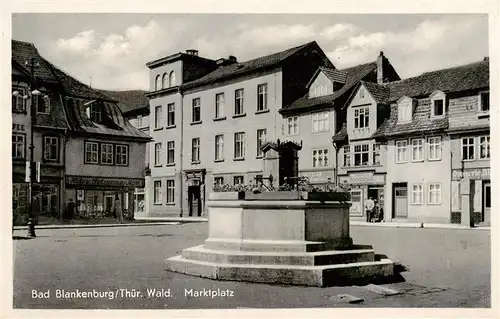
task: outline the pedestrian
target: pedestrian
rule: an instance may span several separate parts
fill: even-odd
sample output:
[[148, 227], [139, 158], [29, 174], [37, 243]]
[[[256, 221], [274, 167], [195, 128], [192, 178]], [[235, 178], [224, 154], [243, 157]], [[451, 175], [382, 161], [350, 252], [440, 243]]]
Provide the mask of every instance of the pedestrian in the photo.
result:
[[72, 220], [75, 214], [75, 209], [76, 207], [74, 201], [73, 203], [73, 199], [69, 199], [69, 202], [67, 206], [67, 214], [66, 218]]
[[122, 223], [123, 223], [123, 214], [121, 202], [118, 194], [116, 194], [115, 197], [114, 205], [113, 209], [115, 213], [117, 218], [117, 222]]
[[367, 217], [367, 222], [371, 222], [373, 218], [373, 211], [375, 204], [372, 197], [371, 197], [366, 201], [365, 205]]

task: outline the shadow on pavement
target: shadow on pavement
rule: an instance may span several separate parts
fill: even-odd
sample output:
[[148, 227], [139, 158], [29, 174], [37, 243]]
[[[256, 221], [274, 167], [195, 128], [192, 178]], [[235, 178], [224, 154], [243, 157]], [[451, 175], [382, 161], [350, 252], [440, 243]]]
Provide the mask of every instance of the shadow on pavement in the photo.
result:
[[26, 240], [33, 239], [33, 237], [17, 236], [13, 236], [12, 239], [15, 240]]

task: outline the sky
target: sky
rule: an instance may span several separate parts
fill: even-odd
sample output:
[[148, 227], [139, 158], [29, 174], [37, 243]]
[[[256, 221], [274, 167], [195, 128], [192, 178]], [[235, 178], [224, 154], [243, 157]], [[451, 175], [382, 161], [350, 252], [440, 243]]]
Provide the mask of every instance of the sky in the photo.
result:
[[42, 56], [81, 81], [96, 88], [114, 90], [142, 89], [149, 90], [149, 69], [144, 65], [149, 61], [189, 49], [197, 49], [200, 56], [216, 59], [234, 54], [240, 62], [283, 50], [315, 40], [337, 68], [344, 68], [375, 60], [382, 50], [402, 78], [407, 78], [424, 72], [482, 60], [488, 53], [488, 19], [486, 14], [342, 14], [188, 14], [86, 13], [14, 13], [12, 17], [12, 39], [34, 43]]

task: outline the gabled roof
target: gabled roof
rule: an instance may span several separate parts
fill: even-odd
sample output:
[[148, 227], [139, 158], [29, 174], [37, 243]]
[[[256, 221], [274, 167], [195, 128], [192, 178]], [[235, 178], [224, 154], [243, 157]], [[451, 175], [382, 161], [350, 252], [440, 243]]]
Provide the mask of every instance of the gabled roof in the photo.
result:
[[387, 104], [390, 93], [389, 89], [386, 87], [382, 85], [375, 83], [364, 81], [359, 82], [364, 86], [376, 102], [380, 104]]
[[335, 82], [344, 84], [346, 81], [347, 77], [347, 73], [343, 71], [332, 68], [329, 68], [321, 66], [316, 71], [306, 86], [306, 88], [309, 88], [316, 79], [318, 75], [322, 72], [331, 82]]
[[26, 60], [29, 64], [31, 58], [34, 58], [35, 63], [38, 63], [38, 66], [34, 67], [34, 74], [36, 79], [48, 82], [57, 82], [57, 79], [55, 78], [45, 60], [40, 56], [36, 47], [31, 43], [16, 40], [12, 40], [11, 43], [12, 60], [14, 64], [18, 65], [19, 68], [27, 74], [30, 74], [30, 67], [25, 65]]
[[315, 41], [305, 44], [272, 54], [244, 62], [236, 63], [221, 67], [218, 68], [206, 75], [200, 78], [182, 85], [180, 89], [187, 89], [206, 84], [212, 83], [224, 79], [249, 73], [261, 69], [279, 66], [283, 61], [307, 47], [318, 46], [316, 42]]
[[149, 108], [149, 102], [145, 95], [148, 91], [138, 90], [117, 91], [103, 90], [98, 90], [101, 92], [113, 98], [119, 102], [119, 106], [121, 110], [124, 114], [128, 112], [133, 111], [144, 108]]
[[273, 142], [269, 141], [265, 143], [265, 144], [261, 146], [261, 149], [264, 153], [271, 149], [275, 150], [279, 152], [282, 150], [291, 149], [297, 150], [301, 150], [302, 148], [302, 141], [299, 145], [297, 142], [291, 141], [283, 141], [283, 142], [278, 139], [277, 142]]
[[390, 94], [389, 101], [393, 102], [397, 100], [402, 96], [416, 97], [429, 95], [436, 90], [440, 90], [446, 92], [454, 92], [484, 88], [489, 87], [489, 60], [482, 61], [455, 67], [424, 73], [421, 75], [403, 80], [385, 84], [390, 90]]
[[329, 95], [322, 96], [311, 98], [309, 98], [307, 93], [304, 97], [297, 100], [287, 107], [281, 110], [283, 111], [288, 110], [295, 110], [306, 109], [314, 106], [318, 106], [333, 103], [337, 99], [342, 96], [351, 89], [361, 80], [376, 69], [377, 66], [376, 61], [348, 68], [340, 70], [347, 74], [346, 83], [340, 89]]
[[332, 138], [333, 142], [339, 142], [347, 140], [348, 135], [347, 130], [347, 126], [346, 122], [344, 122], [341, 128]]

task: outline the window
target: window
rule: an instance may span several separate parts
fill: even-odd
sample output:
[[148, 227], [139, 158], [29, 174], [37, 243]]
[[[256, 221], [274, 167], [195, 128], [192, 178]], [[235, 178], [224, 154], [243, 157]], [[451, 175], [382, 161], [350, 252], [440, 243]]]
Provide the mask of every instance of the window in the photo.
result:
[[167, 144], [167, 165], [171, 165], [175, 163], [175, 142], [173, 141], [168, 141]]
[[414, 205], [419, 205], [423, 204], [423, 185], [421, 184], [413, 184], [412, 187], [412, 202], [410, 202]]
[[428, 204], [437, 204], [437, 205], [441, 204], [441, 184], [435, 183], [432, 183], [428, 184]]
[[267, 130], [265, 129], [261, 129], [257, 130], [257, 157], [261, 157], [264, 155], [262, 150], [261, 149], [261, 148], [264, 144], [266, 140]]
[[214, 186], [220, 186], [224, 184], [224, 178], [222, 177], [214, 177]]
[[313, 133], [320, 132], [329, 131], [329, 113], [330, 112], [326, 111], [325, 112], [321, 112], [315, 113], [312, 114], [312, 131]]
[[222, 118], [224, 115], [224, 93], [219, 93], [215, 95], [215, 118]]
[[313, 167], [327, 167], [329, 164], [329, 160], [328, 156], [329, 154], [328, 149], [318, 149], [312, 151], [312, 155]]
[[233, 179], [234, 185], [239, 185], [244, 184], [244, 177], [242, 176], [234, 176], [234, 181]]
[[170, 127], [175, 125], [175, 104], [173, 103], [171, 103], [167, 105], [167, 126], [169, 126]]
[[354, 148], [354, 166], [365, 166], [369, 164], [369, 144], [361, 144], [359, 145], [355, 145]]
[[484, 137], [480, 137], [480, 159], [489, 159], [490, 157], [490, 136], [482, 136]]
[[113, 144], [110, 144], [104, 143], [102, 144], [101, 145], [101, 163], [104, 164], [113, 164]]
[[137, 128], [141, 128], [143, 124], [143, 123], [142, 119], [143, 121], [142, 115], [138, 115], [137, 118]]
[[488, 112], [490, 109], [490, 105], [489, 96], [490, 98], [489, 92], [481, 92], [480, 95], [480, 111], [484, 112]]
[[257, 89], [258, 93], [258, 98], [257, 111], [262, 111], [267, 110], [267, 84], [260, 84]]
[[192, 100], [192, 121], [193, 123], [202, 121], [201, 120], [201, 102], [200, 98], [196, 98]]
[[412, 117], [412, 110], [413, 102], [411, 99], [407, 98], [403, 98], [400, 102], [398, 106], [398, 122], [407, 122], [411, 121]]
[[369, 126], [369, 108], [358, 108], [354, 109], [354, 128], [356, 129], [361, 128], [365, 128]]
[[287, 134], [290, 135], [298, 135], [299, 133], [299, 118], [298, 116], [295, 116], [287, 118]]
[[156, 106], [155, 109], [155, 129], [161, 128], [162, 126], [162, 106]]
[[162, 89], [167, 88], [169, 86], [168, 83], [168, 77], [167, 73], [164, 73], [162, 77]]
[[59, 154], [59, 141], [58, 137], [46, 136], [44, 138], [44, 159], [47, 160], [58, 160]]
[[473, 160], [475, 159], [474, 148], [475, 150], [474, 143], [474, 138], [463, 138], [462, 141], [462, 160]]
[[154, 204], [161, 204], [161, 181], [154, 181]]
[[176, 85], [176, 81], [175, 72], [173, 71], [171, 71], [169, 75], [169, 86], [171, 87]]
[[444, 100], [442, 99], [436, 99], [438, 100], [433, 100], [433, 104], [432, 113], [434, 117], [437, 117], [444, 116]]
[[381, 164], [380, 155], [380, 143], [379, 145], [378, 143], [373, 145], [373, 157], [372, 162], [373, 160], [373, 165], [379, 165]]
[[216, 135], [215, 138], [215, 161], [222, 161], [224, 158], [224, 136], [222, 135]]
[[155, 152], [154, 159], [154, 165], [156, 166], [160, 166], [161, 164], [161, 153], [162, 143], [155, 143], [155, 149], [154, 147]]
[[35, 100], [36, 102], [36, 113], [39, 114], [49, 114], [50, 112], [50, 99], [48, 96], [42, 97], [44, 96], [36, 96]]
[[360, 98], [364, 98], [365, 96], [365, 91], [363, 87], [362, 86], [359, 90], [359, 96]]
[[23, 97], [26, 93], [25, 89], [20, 87], [14, 87], [14, 91], [17, 91], [18, 93], [16, 96], [12, 95], [12, 109], [15, 111], [25, 111], [26, 101]]
[[161, 79], [160, 75], [157, 75], [155, 79], [155, 91], [158, 90], [162, 89], [161, 88]]
[[423, 161], [424, 159], [424, 140], [422, 139], [412, 139], [412, 161], [415, 162]]
[[431, 160], [441, 160], [441, 137], [429, 137], [428, 140], [428, 159]]
[[17, 159], [24, 159], [25, 157], [25, 135], [23, 134], [12, 134], [12, 158]]
[[343, 149], [343, 166], [348, 167], [351, 165], [351, 161], [350, 146], [344, 146]]
[[237, 159], [243, 159], [245, 155], [244, 142], [245, 133], [241, 132], [234, 134], [234, 158]]
[[237, 89], [239, 90], [235, 90], [235, 112], [234, 110], [235, 115], [240, 115], [244, 113], [243, 103], [244, 101], [244, 93], [243, 89]]
[[192, 141], [192, 155], [191, 162], [194, 163], [199, 163], [200, 161], [200, 139], [198, 138], [193, 138]]
[[126, 145], [116, 145], [115, 151], [116, 157], [116, 161], [115, 161], [117, 165], [128, 165], [128, 146]]
[[85, 142], [85, 163], [97, 164], [98, 162], [98, 143], [94, 142]]
[[167, 194], [166, 203], [169, 204], [173, 204], [175, 201], [175, 181], [173, 180], [167, 180]]
[[403, 163], [407, 162], [407, 143], [409, 143], [405, 140], [400, 140], [402, 141], [396, 141], [396, 163]]

